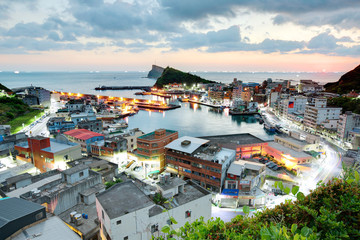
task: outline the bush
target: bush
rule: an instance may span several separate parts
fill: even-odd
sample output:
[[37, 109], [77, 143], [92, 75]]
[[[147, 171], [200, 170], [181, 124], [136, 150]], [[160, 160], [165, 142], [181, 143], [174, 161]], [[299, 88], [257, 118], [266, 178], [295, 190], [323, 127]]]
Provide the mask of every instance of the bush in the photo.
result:
[[[256, 213], [254, 217], [246, 217], [239, 215], [233, 219], [230, 223], [225, 223], [219, 218], [210, 220], [206, 222], [201, 218], [192, 223], [186, 223], [179, 231], [171, 230], [163, 233], [168, 233], [167, 237], [174, 235], [178, 236], [178, 239], [360, 239], [360, 227], [359, 223], [360, 215], [360, 207], [359, 172], [352, 170], [345, 172], [343, 179], [334, 179], [325, 184], [323, 183], [318, 184], [317, 188], [305, 197], [299, 190], [298, 186], [293, 186], [292, 193], [297, 196], [298, 200], [294, 202], [289, 201], [281, 204], [272, 209], [266, 209], [262, 212]], [[286, 188], [284, 191], [289, 193], [290, 189]], [[280, 186], [282, 189], [282, 182], [277, 182]], [[165, 239], [165, 236], [158, 239]], [[244, 213], [249, 212], [244, 209]]]

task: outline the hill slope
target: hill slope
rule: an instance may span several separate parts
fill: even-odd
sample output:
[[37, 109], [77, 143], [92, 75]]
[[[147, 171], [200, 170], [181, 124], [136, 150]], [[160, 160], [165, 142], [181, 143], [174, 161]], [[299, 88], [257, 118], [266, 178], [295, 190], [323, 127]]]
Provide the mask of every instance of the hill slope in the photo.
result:
[[147, 76], [149, 78], [151, 78], [156, 79], [160, 77], [164, 70], [165, 69], [161, 67], [156, 65], [152, 65], [152, 67], [151, 72], [150, 70]]
[[326, 90], [326, 92], [331, 92], [340, 94], [349, 93], [350, 91], [355, 90], [356, 92], [360, 92], [360, 65], [354, 69], [346, 73], [336, 82], [332, 83], [328, 83], [324, 86]]
[[188, 86], [190, 86], [197, 83], [217, 83], [214, 81], [207, 80], [195, 75], [189, 73], [185, 73], [176, 69], [168, 67], [166, 67], [162, 74], [157, 80], [154, 86], [160, 88], [161, 88], [165, 85], [171, 83], [184, 83]]

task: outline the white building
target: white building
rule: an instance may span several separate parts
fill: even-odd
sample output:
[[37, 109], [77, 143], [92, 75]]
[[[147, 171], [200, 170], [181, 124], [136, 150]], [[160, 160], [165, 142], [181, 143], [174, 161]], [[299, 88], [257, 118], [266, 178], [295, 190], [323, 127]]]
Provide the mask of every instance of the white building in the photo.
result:
[[334, 107], [327, 107], [327, 102], [326, 98], [315, 98], [312, 105], [307, 105], [305, 109], [304, 120], [304, 125], [307, 127], [312, 128], [316, 128], [324, 123], [329, 122], [328, 120], [338, 120], [340, 116], [342, 108]]
[[342, 140], [348, 141], [350, 131], [357, 127], [360, 127], [360, 116], [359, 114], [355, 114], [350, 111], [348, 111], [341, 115], [340, 116], [338, 124], [337, 129], [338, 138]]
[[[211, 193], [192, 182], [186, 182], [177, 178], [173, 178], [162, 184], [158, 184], [158, 188], [164, 196], [170, 197], [174, 195], [173, 200], [170, 202], [171, 208], [166, 204], [158, 205], [131, 181], [129, 181], [117, 184], [106, 191], [97, 195], [96, 200], [96, 205], [98, 217], [100, 224], [100, 233], [101, 239], [124, 240], [147, 240], [154, 236], [158, 237], [162, 234], [161, 229], [166, 225], [170, 225], [175, 229], [182, 227], [187, 222], [192, 222], [201, 217], [206, 221], [211, 218]], [[177, 224], [171, 224], [170, 216], [176, 220]]]
[[304, 114], [306, 105], [307, 103], [307, 97], [303, 96], [292, 96], [287, 99], [281, 100], [279, 104], [279, 112], [280, 116], [286, 117], [290, 114], [295, 113], [300, 114]]

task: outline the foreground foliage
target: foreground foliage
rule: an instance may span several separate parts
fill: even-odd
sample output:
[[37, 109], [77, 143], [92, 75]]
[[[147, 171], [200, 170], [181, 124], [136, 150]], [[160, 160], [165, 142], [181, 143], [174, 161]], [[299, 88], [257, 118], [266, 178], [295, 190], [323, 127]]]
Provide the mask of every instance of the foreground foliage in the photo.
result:
[[[296, 196], [298, 200], [294, 202], [289, 201], [279, 205], [272, 209], [267, 209], [257, 213], [252, 217], [237, 216], [230, 223], [225, 223], [218, 218], [205, 222], [201, 218], [191, 224], [187, 223], [177, 231], [165, 226], [162, 231], [167, 235], [159, 238], [162, 239], [258, 239], [354, 239], [360, 239], [360, 206], [359, 173], [353, 170], [348, 170], [342, 179], [335, 179], [325, 184], [320, 182], [316, 189], [307, 196], [298, 191], [298, 187], [291, 190], [292, 194]], [[244, 208], [244, 213], [248, 212], [248, 208]], [[285, 192], [291, 192], [287, 188]]]

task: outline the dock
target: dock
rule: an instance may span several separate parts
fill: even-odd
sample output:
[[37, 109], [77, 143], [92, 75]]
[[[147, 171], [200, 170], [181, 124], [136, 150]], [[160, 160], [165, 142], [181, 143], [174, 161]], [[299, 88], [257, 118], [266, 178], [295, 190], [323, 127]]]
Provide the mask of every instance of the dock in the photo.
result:
[[199, 101], [189, 99], [188, 102], [195, 103], [206, 106], [216, 108], [220, 108], [223, 106], [219, 105], [213, 105], [208, 103], [204, 103]]
[[150, 91], [152, 86], [98, 86], [100, 87], [96, 87], [95, 90], [141, 90]]
[[259, 113], [257, 112], [241, 112], [230, 110], [229, 113], [231, 115], [259, 115]]

